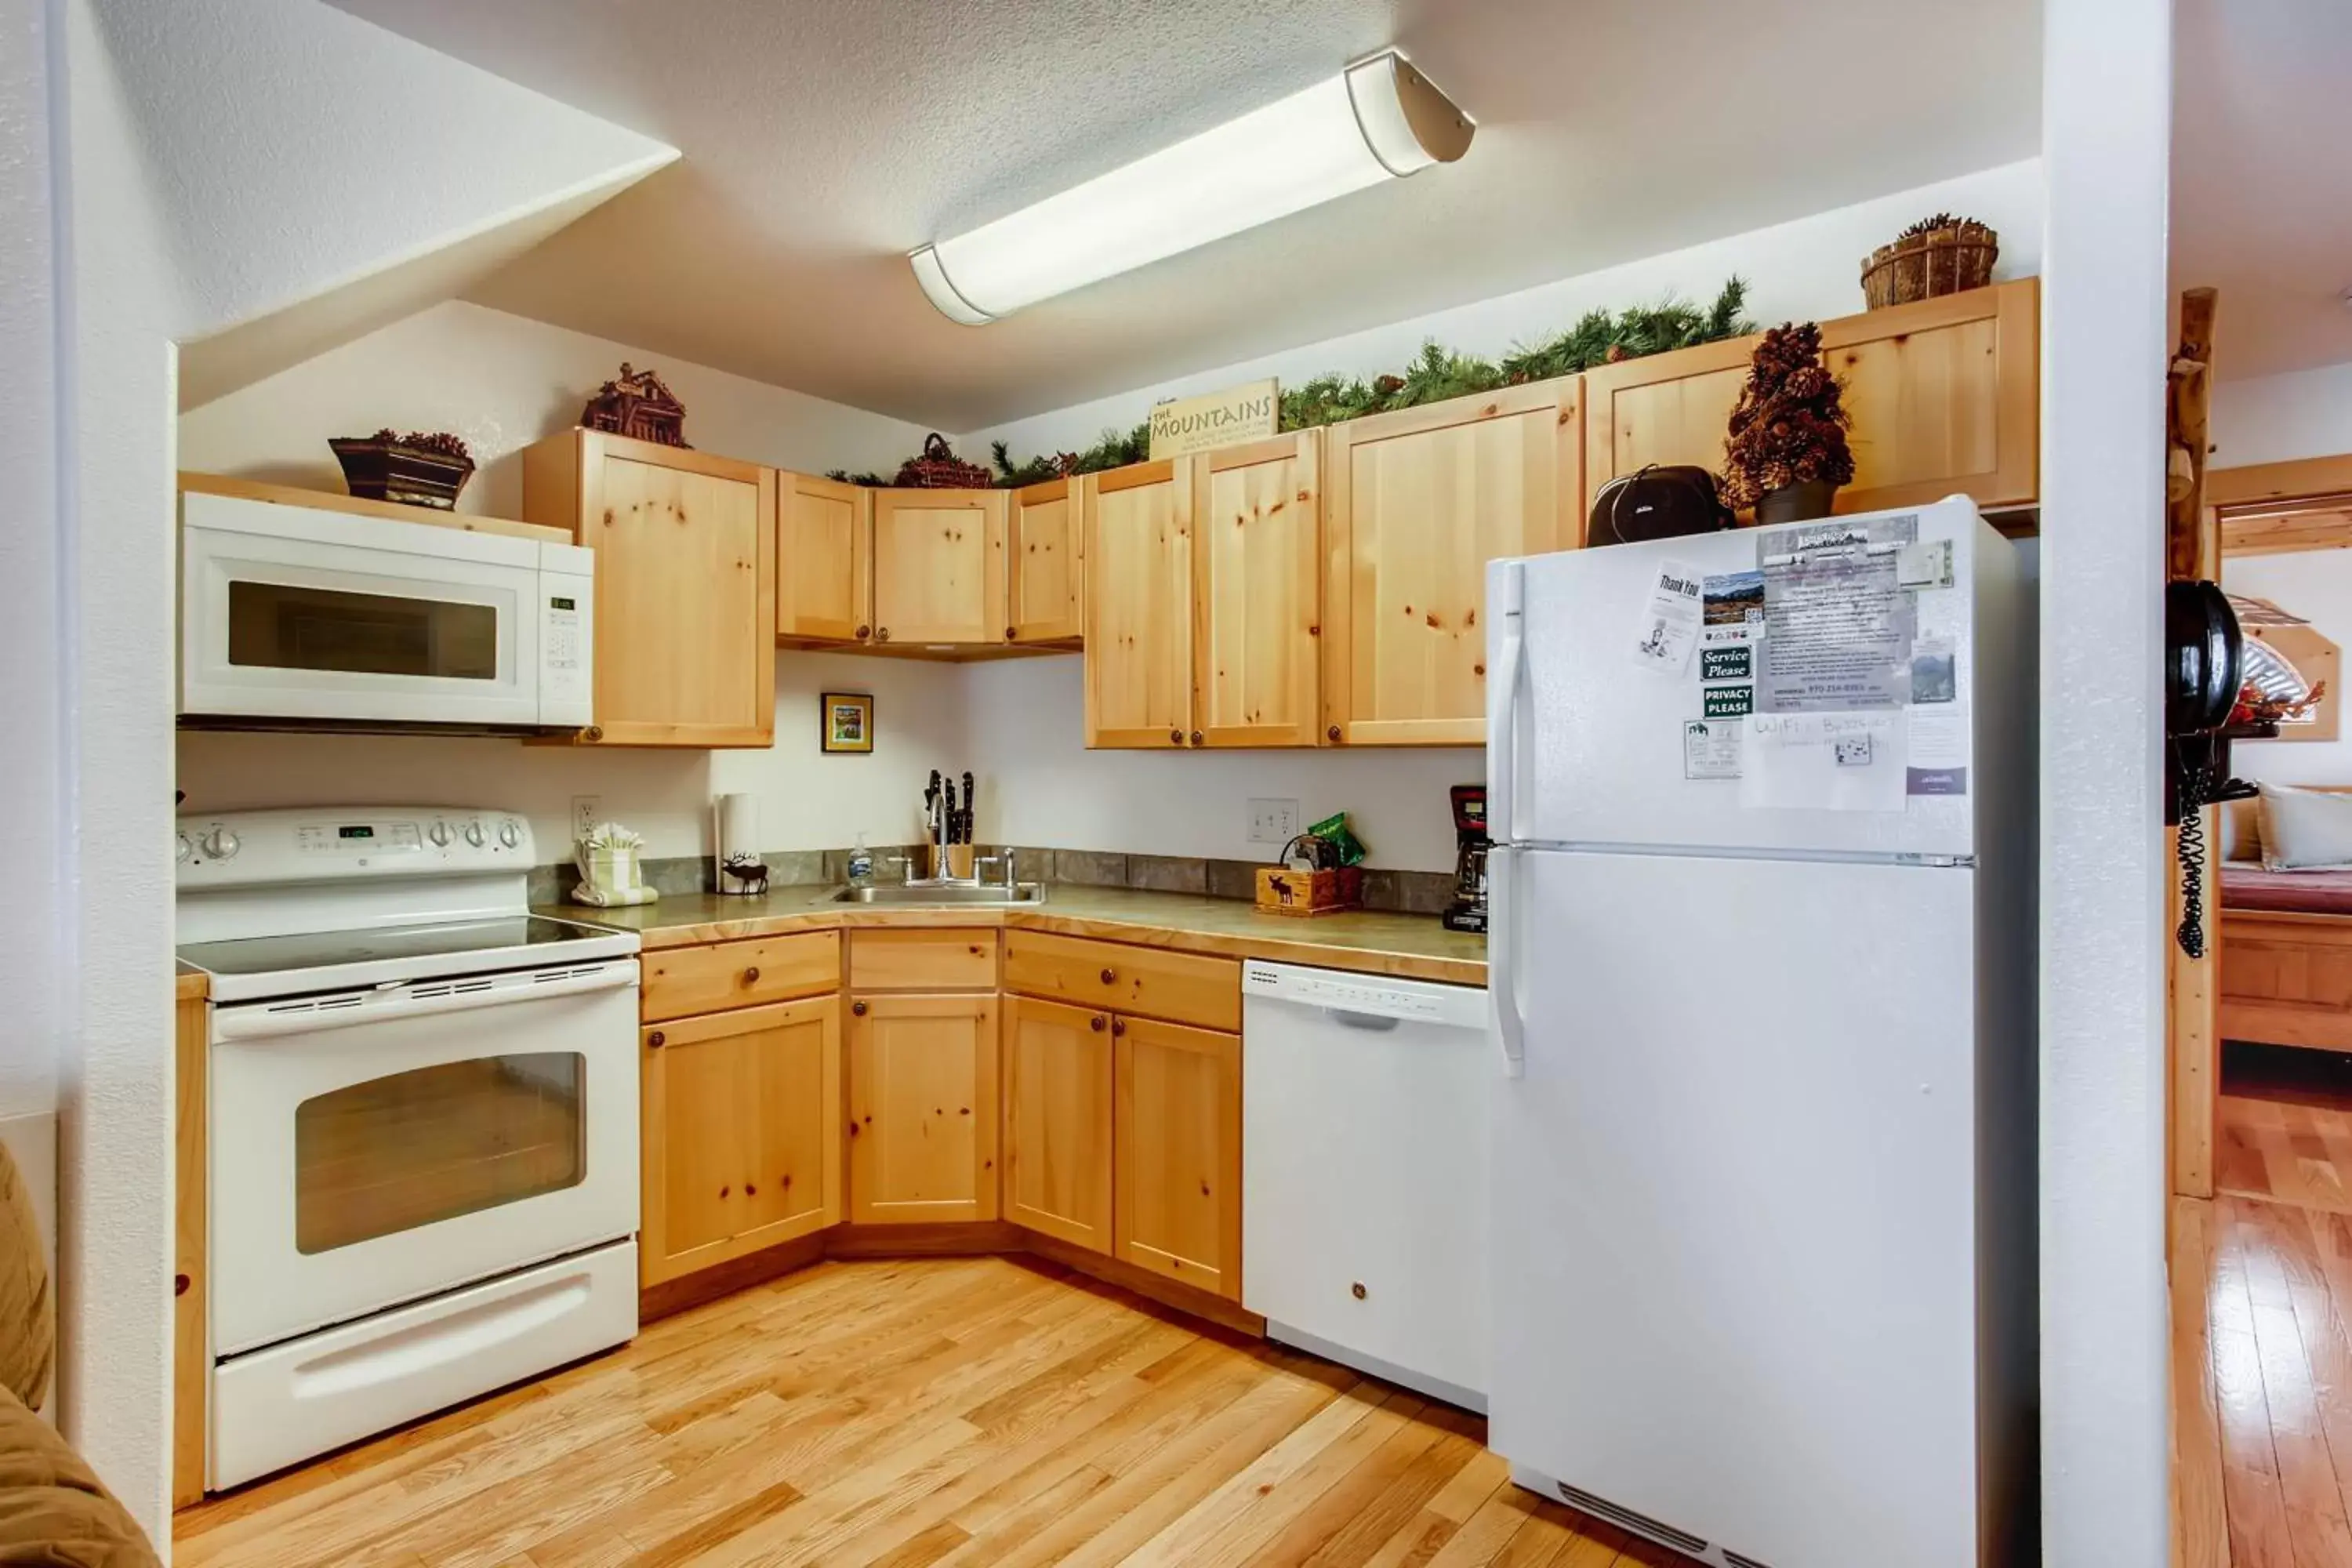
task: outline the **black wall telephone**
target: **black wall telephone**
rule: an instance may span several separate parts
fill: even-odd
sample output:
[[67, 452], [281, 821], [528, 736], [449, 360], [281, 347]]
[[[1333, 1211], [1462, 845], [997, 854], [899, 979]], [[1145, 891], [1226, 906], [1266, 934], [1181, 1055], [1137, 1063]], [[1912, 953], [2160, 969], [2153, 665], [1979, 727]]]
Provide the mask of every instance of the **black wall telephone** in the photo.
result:
[[2243, 644], [2236, 616], [2221, 589], [2210, 581], [2177, 581], [2166, 585], [2166, 823], [2178, 826], [2177, 850], [2182, 883], [2182, 917], [2176, 934], [2183, 952], [2193, 957], [2204, 956], [2203, 880], [2206, 851], [2202, 809], [2206, 805], [2253, 795], [2254, 786], [2230, 778], [2229, 722], [2242, 687]]

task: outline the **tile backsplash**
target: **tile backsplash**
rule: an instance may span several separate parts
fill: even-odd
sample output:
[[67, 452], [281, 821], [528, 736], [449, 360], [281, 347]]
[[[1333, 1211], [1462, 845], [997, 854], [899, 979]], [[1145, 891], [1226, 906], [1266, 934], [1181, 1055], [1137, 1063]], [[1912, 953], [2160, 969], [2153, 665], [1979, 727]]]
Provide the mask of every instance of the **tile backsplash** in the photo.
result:
[[[1245, 900], [1253, 898], [1259, 862], [1015, 846], [1017, 875], [1024, 880], [1181, 893]], [[1435, 916], [1452, 898], [1453, 877], [1443, 873], [1367, 868], [1364, 880], [1365, 909]], [[847, 849], [772, 851], [764, 856], [774, 887], [845, 883]], [[709, 856], [649, 858], [642, 863], [646, 879], [659, 892], [677, 896], [711, 891], [715, 882]], [[561, 902], [579, 879], [572, 864], [565, 862], [533, 868], [529, 895], [537, 905]], [[919, 846], [890, 846], [875, 847], [879, 878], [895, 880], [898, 873], [897, 857], [913, 853]], [[998, 847], [980, 846], [982, 857], [998, 853]]]

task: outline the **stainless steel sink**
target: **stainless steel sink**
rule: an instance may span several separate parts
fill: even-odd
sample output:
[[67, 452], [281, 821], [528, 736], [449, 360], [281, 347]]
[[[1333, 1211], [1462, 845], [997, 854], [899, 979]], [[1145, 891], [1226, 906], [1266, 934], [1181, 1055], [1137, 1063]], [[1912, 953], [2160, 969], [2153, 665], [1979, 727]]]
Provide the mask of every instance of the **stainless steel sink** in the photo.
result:
[[916, 881], [840, 888], [821, 901], [832, 903], [902, 906], [938, 905], [1007, 906], [1045, 902], [1045, 889], [1038, 883], [1024, 882], [1009, 888], [1001, 884], [941, 881]]

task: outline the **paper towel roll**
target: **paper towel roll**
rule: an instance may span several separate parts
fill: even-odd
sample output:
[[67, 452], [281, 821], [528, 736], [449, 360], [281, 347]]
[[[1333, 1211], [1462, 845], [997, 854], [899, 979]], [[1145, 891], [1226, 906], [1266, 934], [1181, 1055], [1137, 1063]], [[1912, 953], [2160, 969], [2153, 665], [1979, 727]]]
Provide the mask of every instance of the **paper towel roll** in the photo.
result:
[[755, 890], [725, 871], [726, 861], [738, 853], [758, 859], [761, 853], [757, 796], [743, 792], [719, 795], [714, 803], [716, 855], [714, 885], [721, 893], [743, 893]]

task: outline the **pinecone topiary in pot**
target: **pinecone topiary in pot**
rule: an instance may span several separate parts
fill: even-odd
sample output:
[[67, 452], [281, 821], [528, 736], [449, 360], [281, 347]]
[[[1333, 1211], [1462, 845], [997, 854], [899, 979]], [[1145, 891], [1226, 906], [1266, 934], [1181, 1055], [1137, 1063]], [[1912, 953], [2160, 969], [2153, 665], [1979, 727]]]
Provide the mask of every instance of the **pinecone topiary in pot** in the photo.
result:
[[1836, 489], [1853, 479], [1855, 468], [1846, 435], [1851, 418], [1842, 405], [1841, 388], [1822, 361], [1820, 327], [1811, 322], [1782, 325], [1768, 331], [1753, 353], [1748, 376], [1727, 423], [1725, 499], [1737, 509], [1753, 507], [1759, 525], [1830, 515]]

